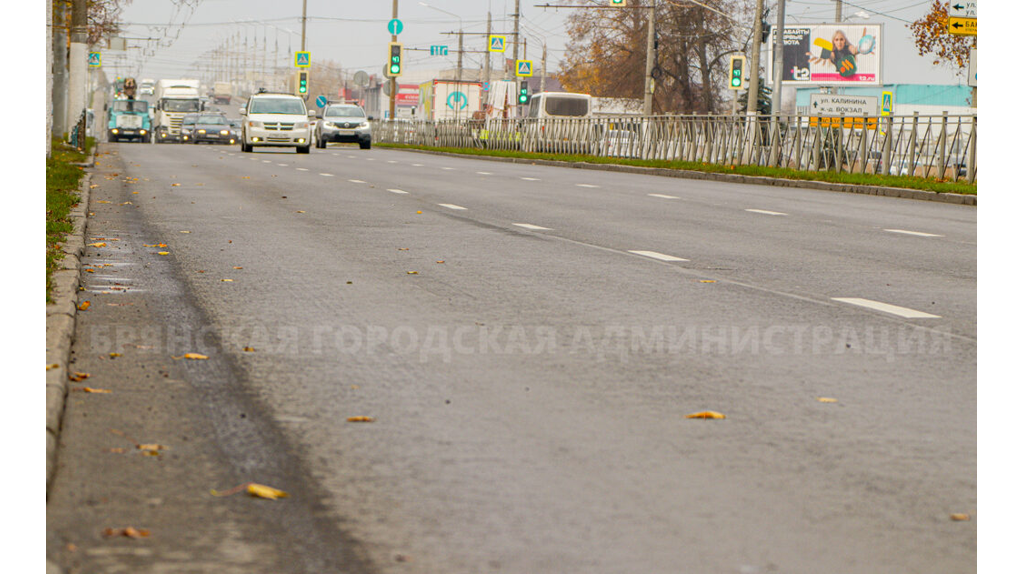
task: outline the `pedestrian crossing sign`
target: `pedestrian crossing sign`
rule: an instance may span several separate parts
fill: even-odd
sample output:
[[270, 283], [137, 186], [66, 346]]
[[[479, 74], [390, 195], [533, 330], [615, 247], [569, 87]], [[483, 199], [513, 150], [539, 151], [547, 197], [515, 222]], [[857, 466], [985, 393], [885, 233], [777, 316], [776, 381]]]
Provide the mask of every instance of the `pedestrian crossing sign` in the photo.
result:
[[307, 51], [296, 51], [295, 54], [295, 67], [303, 68], [307, 68], [311, 66], [311, 53]]
[[490, 35], [489, 38], [489, 48], [488, 48], [490, 52], [502, 52], [502, 53], [506, 51], [506, 36], [500, 35]]
[[532, 69], [533, 61], [529, 60], [516, 60], [516, 77], [531, 77], [533, 74]]
[[90, 52], [88, 55], [88, 66], [91, 68], [97, 68], [101, 67], [101, 52]]

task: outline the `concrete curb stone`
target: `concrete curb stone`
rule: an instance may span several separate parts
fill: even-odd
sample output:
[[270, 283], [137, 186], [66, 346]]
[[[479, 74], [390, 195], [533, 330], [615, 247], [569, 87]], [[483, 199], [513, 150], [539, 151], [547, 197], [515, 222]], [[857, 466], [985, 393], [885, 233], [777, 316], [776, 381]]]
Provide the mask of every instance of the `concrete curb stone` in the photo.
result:
[[977, 195], [939, 193], [912, 189], [835, 183], [805, 180], [796, 180], [736, 174], [712, 173], [695, 171], [610, 164], [596, 164], [584, 162], [569, 162], [553, 160], [480, 156], [439, 151], [403, 148], [391, 148], [402, 150], [428, 154], [521, 164], [567, 167], [583, 169], [690, 179], [812, 189], [849, 193], [853, 193], [949, 203], [973, 206], [977, 205]]
[[[80, 257], [84, 252], [91, 174], [85, 173], [81, 181], [79, 190], [80, 200], [78, 205], [71, 209], [69, 215], [73, 222], [73, 229], [62, 246], [65, 256], [61, 261], [62, 268], [53, 274], [53, 303], [46, 304], [46, 365], [58, 365], [46, 372], [46, 485], [48, 493], [56, 466], [56, 455], [68, 386], [69, 366], [71, 347], [74, 335], [81, 264]], [[86, 163], [77, 165], [88, 167], [95, 165], [95, 148]], [[48, 561], [47, 572], [60, 570]]]

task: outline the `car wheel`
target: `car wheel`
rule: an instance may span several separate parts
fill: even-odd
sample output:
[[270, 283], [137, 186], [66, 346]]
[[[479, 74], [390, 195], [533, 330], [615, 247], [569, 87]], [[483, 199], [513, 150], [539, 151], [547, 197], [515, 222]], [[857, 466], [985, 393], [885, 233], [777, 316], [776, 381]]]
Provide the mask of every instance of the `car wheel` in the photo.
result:
[[308, 144], [307, 146], [301, 147], [296, 146], [296, 152], [299, 154], [309, 154], [310, 152], [310, 147]]
[[360, 141], [362, 142], [359, 142], [360, 149], [366, 150], [367, 149], [371, 149], [371, 145], [372, 145], [370, 141], [364, 141], [366, 142]]
[[242, 144], [241, 142], [241, 149], [243, 153], [251, 153], [253, 150], [252, 146], [247, 144], [243, 142]]

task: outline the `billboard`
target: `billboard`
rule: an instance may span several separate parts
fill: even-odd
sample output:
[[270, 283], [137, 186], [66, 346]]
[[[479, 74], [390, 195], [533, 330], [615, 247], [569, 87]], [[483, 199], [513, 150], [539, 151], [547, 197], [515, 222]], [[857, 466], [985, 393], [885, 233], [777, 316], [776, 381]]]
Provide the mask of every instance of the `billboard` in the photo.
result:
[[[783, 66], [782, 77], [784, 85], [824, 86], [855, 85], [882, 85], [881, 55], [883, 47], [881, 41], [882, 24], [821, 24], [785, 26], [783, 36]], [[771, 50], [767, 71], [769, 79], [774, 78], [774, 54], [776, 30], [773, 26], [770, 43]]]

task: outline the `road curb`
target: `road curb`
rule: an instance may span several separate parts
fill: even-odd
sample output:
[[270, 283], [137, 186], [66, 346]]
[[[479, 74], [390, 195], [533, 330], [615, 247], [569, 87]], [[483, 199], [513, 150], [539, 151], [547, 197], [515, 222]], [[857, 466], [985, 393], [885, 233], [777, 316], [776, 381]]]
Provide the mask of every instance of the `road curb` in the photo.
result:
[[[62, 268], [53, 273], [53, 302], [46, 305], [46, 363], [47, 367], [45, 392], [46, 400], [46, 486], [48, 495], [56, 465], [56, 453], [60, 435], [65, 402], [68, 389], [70, 353], [74, 336], [81, 264], [80, 257], [84, 252], [91, 174], [85, 173], [81, 180], [79, 189], [80, 201], [70, 210], [69, 217], [73, 224], [73, 231], [67, 235], [62, 247], [65, 256], [61, 261]], [[92, 166], [95, 162], [95, 148], [86, 163], [77, 165]]]
[[832, 183], [828, 182], [754, 176], [662, 168], [656, 168], [611, 164], [597, 164], [585, 162], [570, 162], [564, 161], [464, 154], [440, 151], [409, 148], [384, 148], [443, 156], [469, 158], [509, 163], [552, 166], [638, 174], [688, 179], [811, 189], [848, 193], [853, 193], [976, 206], [977, 195], [941, 193], [902, 188]]

